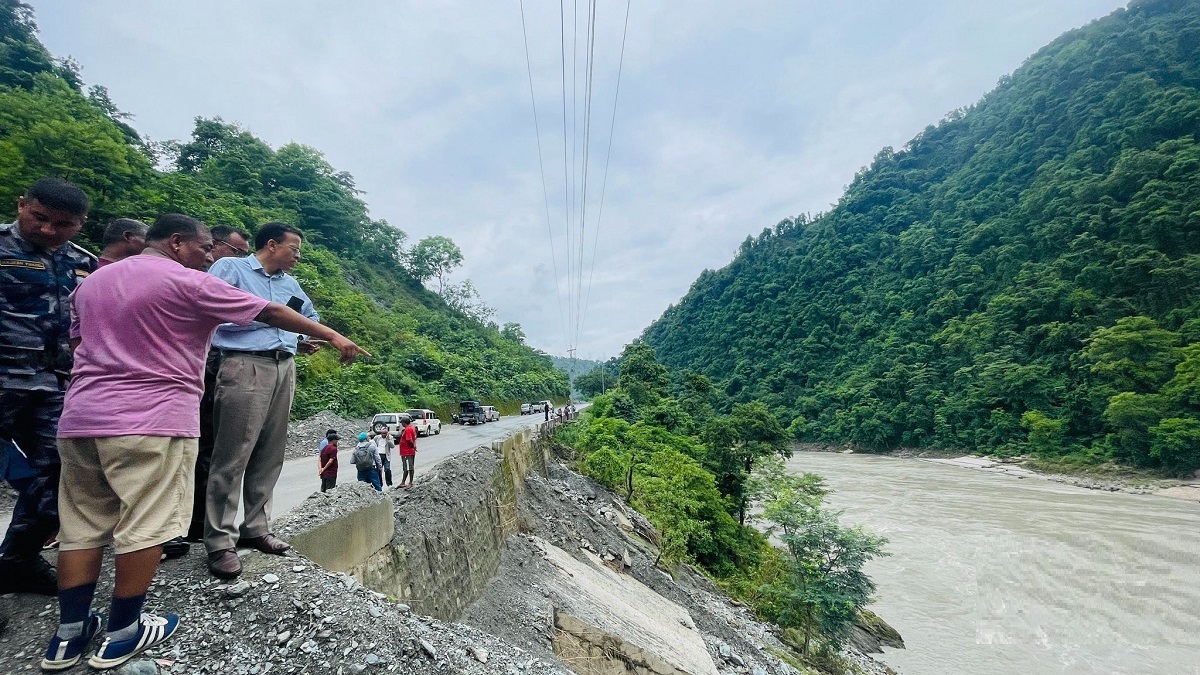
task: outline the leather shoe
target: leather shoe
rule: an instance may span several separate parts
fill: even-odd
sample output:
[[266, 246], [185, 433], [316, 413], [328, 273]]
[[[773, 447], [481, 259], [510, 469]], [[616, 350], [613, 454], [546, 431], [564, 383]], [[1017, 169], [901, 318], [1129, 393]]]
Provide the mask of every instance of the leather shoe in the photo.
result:
[[234, 549], [224, 549], [209, 553], [208, 568], [211, 574], [219, 578], [226, 579], [232, 579], [238, 577], [242, 571], [242, 566]]
[[268, 534], [259, 537], [247, 538], [242, 538], [237, 542], [237, 546], [243, 548], [253, 548], [267, 554], [282, 555], [292, 546], [269, 532]]

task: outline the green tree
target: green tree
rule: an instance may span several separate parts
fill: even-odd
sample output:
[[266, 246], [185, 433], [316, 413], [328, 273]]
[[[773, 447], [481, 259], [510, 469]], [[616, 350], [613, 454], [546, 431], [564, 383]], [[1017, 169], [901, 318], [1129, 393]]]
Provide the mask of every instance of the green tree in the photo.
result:
[[667, 394], [669, 380], [666, 368], [659, 363], [653, 349], [644, 343], [636, 342], [626, 346], [621, 357], [618, 385], [627, 393], [638, 406], [653, 404]]
[[1166, 418], [1150, 429], [1151, 440], [1149, 454], [1153, 458], [1167, 471], [1180, 476], [1188, 475], [1200, 468], [1200, 420], [1193, 418]]
[[1157, 390], [1171, 373], [1180, 356], [1176, 345], [1181, 337], [1176, 333], [1161, 329], [1155, 321], [1143, 316], [1120, 318], [1113, 327], [1097, 329], [1080, 355], [1088, 364], [1092, 374], [1106, 383], [1116, 392], [1148, 393]]
[[839, 522], [839, 513], [827, 510], [821, 504], [825, 491], [819, 480], [809, 476], [793, 476], [777, 472], [761, 475], [756, 491], [761, 497], [762, 517], [769, 525], [768, 532], [777, 535], [785, 546], [789, 563], [787, 575], [762, 587], [767, 616], [781, 625], [800, 628], [804, 634], [803, 651], [807, 655], [813, 637], [819, 632], [835, 644], [846, 635], [858, 612], [870, 602], [876, 586], [863, 571], [864, 565], [873, 558], [889, 555], [883, 549], [887, 539], [869, 533], [860, 527], [844, 527]]
[[[726, 398], [715, 410], [757, 400], [788, 421], [794, 437], [884, 450], [908, 445], [1003, 453], [1033, 443], [1047, 459], [1067, 454], [1164, 466], [1150, 451], [1149, 428], [1166, 419], [1200, 418], [1200, 397], [1188, 394], [1190, 373], [1178, 371], [1190, 346], [1200, 344], [1200, 165], [1200, 52], [1193, 39], [1200, 27], [1200, 2], [1141, 1], [1053, 40], [973, 106], [952, 112], [901, 147], [881, 150], [827, 213], [786, 219], [745, 240], [728, 266], [702, 272], [682, 300], [665, 311], [640, 337], [671, 372], [705, 375]], [[1150, 427], [1113, 433], [1104, 416], [1113, 396], [1124, 393], [1163, 397]], [[686, 410], [692, 403], [677, 380], [671, 390]]]
[[413, 276], [423, 282], [436, 279], [438, 283], [438, 294], [445, 297], [448, 275], [463, 263], [463, 256], [461, 250], [450, 238], [438, 234], [424, 238], [416, 244], [410, 255]]
[[748, 500], [746, 484], [754, 468], [756, 460], [773, 456], [790, 456], [787, 433], [762, 402], [754, 401], [749, 403], [735, 405], [731, 415], [714, 419], [705, 425], [703, 432], [708, 467], [716, 474], [721, 493], [730, 498], [736, 512], [739, 524], [745, 523]]

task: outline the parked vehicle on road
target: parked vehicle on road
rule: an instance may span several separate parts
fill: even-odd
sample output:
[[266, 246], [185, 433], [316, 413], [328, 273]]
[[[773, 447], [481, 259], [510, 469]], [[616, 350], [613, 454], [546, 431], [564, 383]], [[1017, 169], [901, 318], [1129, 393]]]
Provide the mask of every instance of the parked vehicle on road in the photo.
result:
[[499, 421], [501, 416], [496, 408], [492, 406], [484, 406], [485, 416], [485, 421]]
[[376, 433], [382, 433], [386, 432], [395, 438], [399, 438], [402, 429], [401, 418], [409, 416], [407, 413], [395, 412], [377, 414], [371, 419], [370, 429]]
[[419, 436], [426, 436], [440, 434], [441, 421], [437, 417], [433, 410], [425, 409], [410, 409], [404, 412], [410, 416]]
[[459, 411], [454, 420], [457, 424], [482, 424], [487, 421], [486, 414], [482, 405], [477, 401], [461, 401]]
[[530, 413], [544, 413], [549, 405], [549, 401], [541, 401], [530, 404]]
[[521, 403], [520, 414], [522, 415], [531, 414], [533, 411], [532, 404], [528, 403]]

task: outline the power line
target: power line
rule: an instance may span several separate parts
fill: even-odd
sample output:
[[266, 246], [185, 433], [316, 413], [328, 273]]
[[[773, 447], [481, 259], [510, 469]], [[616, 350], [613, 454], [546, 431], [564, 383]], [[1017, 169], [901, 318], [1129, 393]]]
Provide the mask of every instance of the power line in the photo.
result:
[[[577, 124], [578, 76], [578, 0], [574, 0], [573, 4], [572, 79], [571, 166], [571, 208], [567, 224], [568, 239], [567, 244], [567, 262], [568, 270], [573, 270], [573, 237], [576, 226], [576, 174], [578, 141]], [[571, 279], [569, 271], [567, 280], [568, 310], [568, 330], [573, 326], [578, 307], [572, 301], [573, 297]]]
[[590, 304], [590, 293], [594, 271], [596, 252], [598, 245], [601, 222], [606, 191], [607, 179], [612, 145], [615, 129], [615, 124], [623, 64], [623, 57], [625, 49], [630, 10], [631, 0], [627, 0], [627, 4], [624, 23], [617, 76], [614, 94], [614, 98], [608, 143], [606, 154], [601, 193], [597, 216], [593, 248], [588, 276], [587, 293], [583, 303], [582, 313], [586, 319], [587, 308]]
[[587, 55], [585, 63], [585, 102], [582, 171], [579, 236], [579, 251], [576, 262], [578, 269], [576, 276], [575, 303], [576, 309], [573, 343], [577, 344], [581, 328], [582, 312], [584, 255], [586, 240], [587, 188], [589, 168], [591, 116], [595, 61], [594, 55], [595, 37], [596, 0], [591, 0], [589, 15]]
[[[615, 123], [632, 0], [626, 5], [612, 114], [606, 151], [599, 204], [589, 204], [589, 195], [594, 195], [594, 173], [591, 167], [591, 136], [596, 90], [596, 50], [599, 3], [595, 0], [585, 0], [586, 16], [579, 15], [579, 0], [572, 1], [571, 114], [568, 126], [567, 104], [565, 0], [559, 2], [561, 107], [563, 139], [563, 226], [566, 231], [565, 270], [566, 297], [565, 312], [561, 287], [563, 280], [558, 269], [553, 220], [550, 216], [548, 183], [546, 178], [535, 89], [532, 78], [532, 60], [522, 0], [521, 14], [525, 53], [543, 186], [544, 208], [555, 275], [556, 294], [568, 352], [574, 357], [586, 318], [592, 288], [615, 129]], [[589, 213], [594, 209], [596, 213], [590, 259], [587, 248]], [[580, 67], [580, 18], [584, 19], [583, 71]]]
[[[540, 138], [540, 125], [538, 119], [535, 93], [532, 77], [525, 17], [523, 9], [523, 0], [519, 1], [528, 78], [537, 144], [540, 174], [543, 190], [546, 221], [552, 253], [554, 249], [553, 229], [551, 223], [549, 213], [549, 201]], [[563, 316], [562, 299], [559, 290], [559, 276], [557, 268], [556, 256], [552, 255], [552, 266], [554, 271], [556, 299], [565, 339], [571, 339]]]

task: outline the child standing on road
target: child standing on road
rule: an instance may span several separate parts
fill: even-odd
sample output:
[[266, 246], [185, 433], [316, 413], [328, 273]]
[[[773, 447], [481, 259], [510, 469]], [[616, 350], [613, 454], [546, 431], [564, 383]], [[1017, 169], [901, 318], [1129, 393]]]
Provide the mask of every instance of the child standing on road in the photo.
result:
[[338, 471], [338, 460], [337, 456], [339, 436], [334, 432], [326, 436], [327, 443], [321, 448], [319, 462], [319, 476], [321, 480], [321, 491], [324, 492], [335, 487]]
[[399, 452], [403, 472], [399, 486], [410, 490], [413, 485], [417, 433], [410, 417], [404, 416], [400, 419], [403, 427], [399, 440]]

